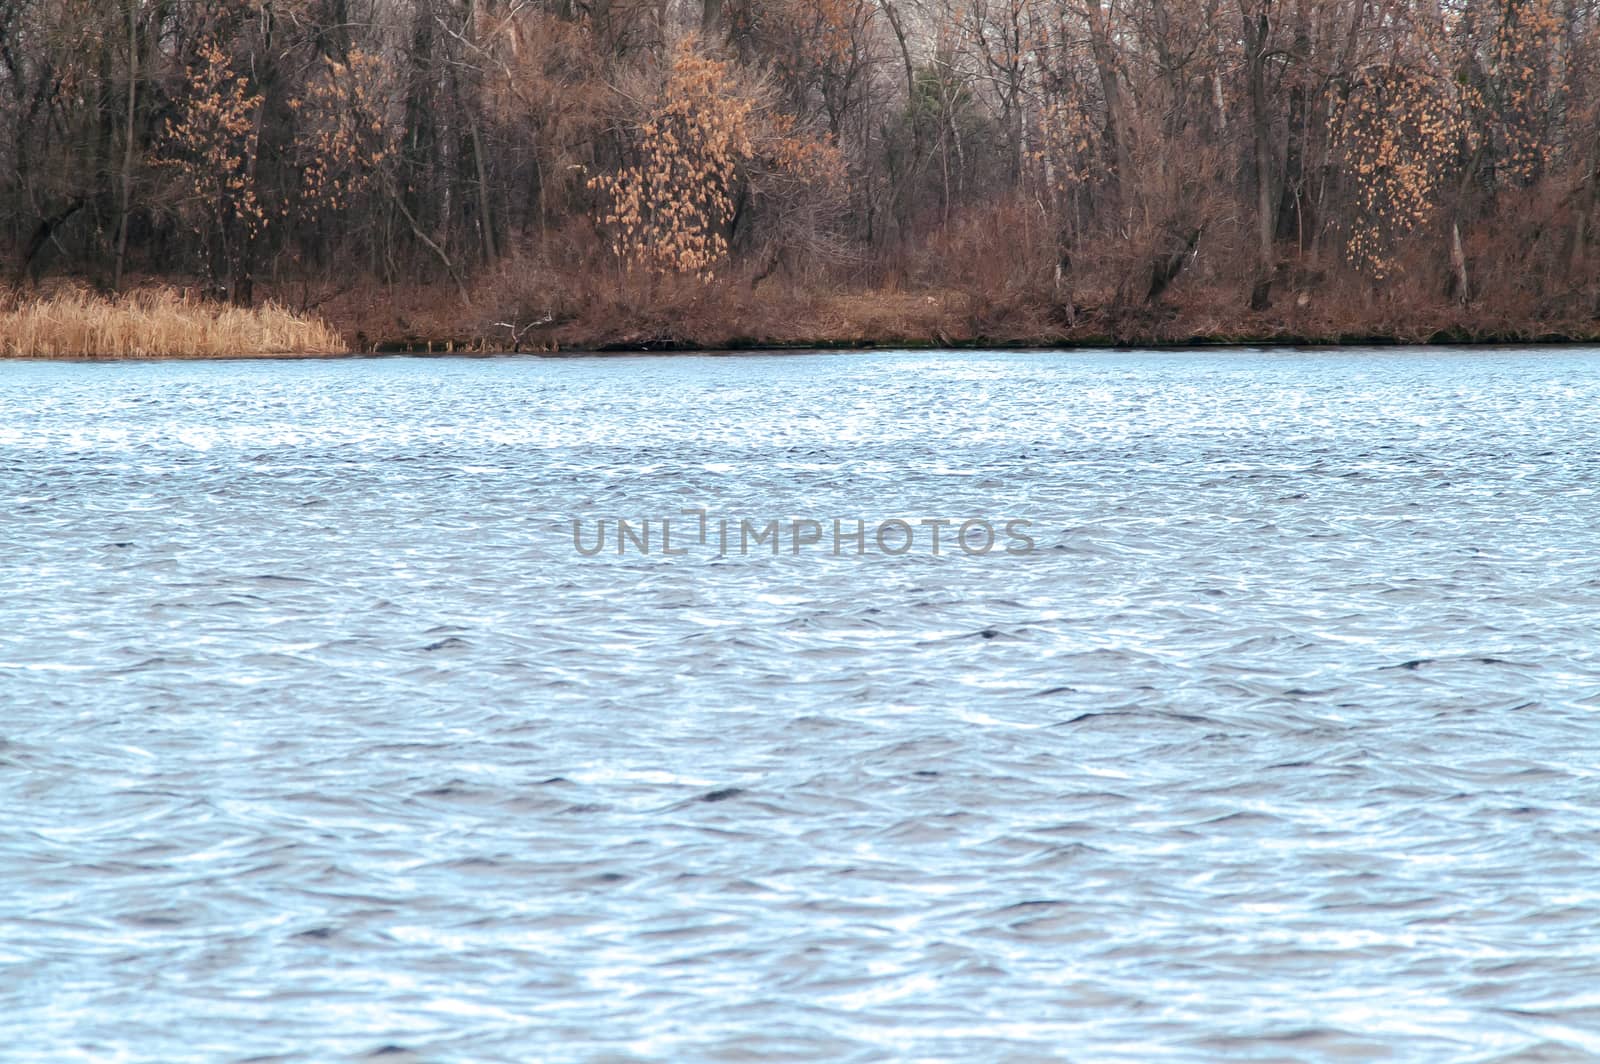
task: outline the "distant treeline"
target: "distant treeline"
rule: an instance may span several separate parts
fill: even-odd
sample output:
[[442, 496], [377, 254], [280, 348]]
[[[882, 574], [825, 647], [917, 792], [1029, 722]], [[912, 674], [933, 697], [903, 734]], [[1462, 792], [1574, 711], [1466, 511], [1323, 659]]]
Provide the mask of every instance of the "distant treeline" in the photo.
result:
[[0, 0], [0, 251], [16, 284], [69, 274], [111, 291], [153, 274], [247, 303], [262, 285], [436, 282], [461, 295], [506, 266], [551, 295], [530, 310], [552, 315], [596, 285], [772, 284], [793, 291], [960, 291], [968, 307], [1021, 303], [1067, 328], [1084, 313], [1149, 314], [1184, 295], [1260, 312], [1339, 294], [1489, 308], [1508, 319], [1590, 320], [1600, 313], [1600, 0], [147, 0]]

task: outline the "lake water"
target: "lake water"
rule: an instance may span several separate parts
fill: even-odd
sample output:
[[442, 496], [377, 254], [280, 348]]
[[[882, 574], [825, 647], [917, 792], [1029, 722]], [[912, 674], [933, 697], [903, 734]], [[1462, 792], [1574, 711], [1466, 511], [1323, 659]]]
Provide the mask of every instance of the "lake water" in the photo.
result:
[[[1600, 351], [1430, 351], [857, 355], [125, 364], [0, 364], [0, 1057], [21, 1060], [1095, 1060], [1573, 1060], [1600, 1053]], [[652, 523], [652, 552], [581, 554], [614, 519]], [[740, 550], [742, 522], [779, 536]]]

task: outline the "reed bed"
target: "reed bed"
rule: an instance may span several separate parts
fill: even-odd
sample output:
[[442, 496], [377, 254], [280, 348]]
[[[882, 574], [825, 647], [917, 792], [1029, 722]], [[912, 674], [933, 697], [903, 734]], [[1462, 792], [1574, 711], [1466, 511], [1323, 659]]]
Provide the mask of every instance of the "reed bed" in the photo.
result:
[[286, 354], [343, 353], [348, 348], [337, 332], [319, 319], [298, 316], [276, 303], [244, 308], [199, 299], [158, 287], [109, 298], [78, 288], [35, 297], [8, 297], [0, 292], [0, 356], [15, 358], [218, 358]]

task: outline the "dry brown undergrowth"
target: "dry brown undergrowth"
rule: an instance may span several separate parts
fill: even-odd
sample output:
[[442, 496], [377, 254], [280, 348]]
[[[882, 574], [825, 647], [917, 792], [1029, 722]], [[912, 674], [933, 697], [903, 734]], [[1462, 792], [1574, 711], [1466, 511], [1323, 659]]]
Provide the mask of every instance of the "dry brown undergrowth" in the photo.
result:
[[0, 356], [18, 358], [67, 358], [224, 357], [250, 355], [344, 352], [347, 347], [336, 331], [318, 319], [298, 316], [276, 304], [245, 308], [204, 301], [163, 288], [143, 290], [108, 298], [83, 289], [72, 288], [36, 297], [8, 296], [0, 291]]

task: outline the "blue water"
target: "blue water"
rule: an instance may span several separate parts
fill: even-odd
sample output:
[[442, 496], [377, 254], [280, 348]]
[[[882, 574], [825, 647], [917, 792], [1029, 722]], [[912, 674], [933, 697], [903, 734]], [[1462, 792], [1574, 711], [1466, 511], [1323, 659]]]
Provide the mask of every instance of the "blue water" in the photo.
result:
[[[1573, 1060], [1600, 1054], [1600, 351], [897, 353], [804, 356], [111, 364], [0, 363], [0, 1059], [48, 1061], [1013, 1060]], [[652, 529], [651, 553], [616, 552], [616, 519]], [[778, 538], [740, 549], [742, 522]]]

